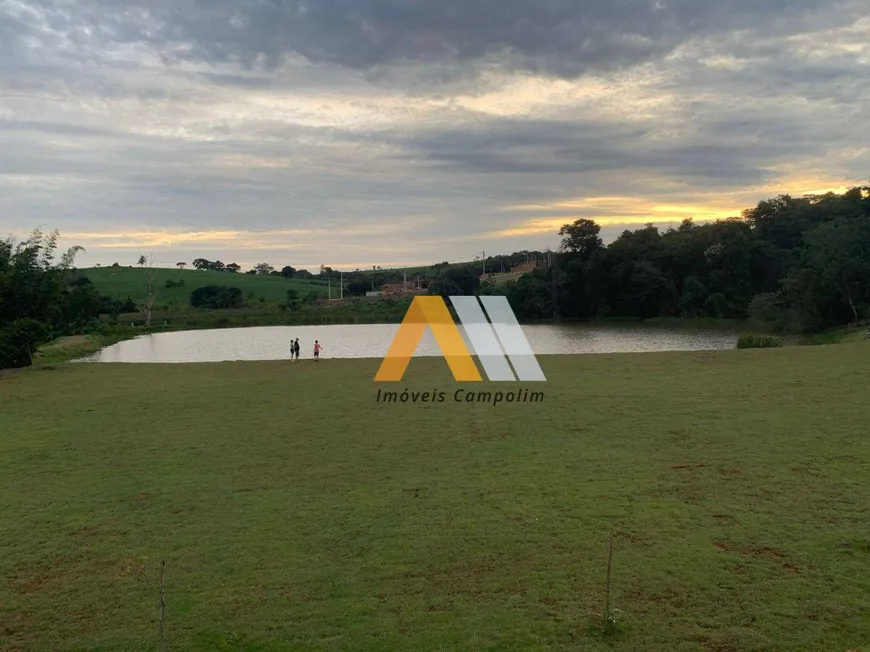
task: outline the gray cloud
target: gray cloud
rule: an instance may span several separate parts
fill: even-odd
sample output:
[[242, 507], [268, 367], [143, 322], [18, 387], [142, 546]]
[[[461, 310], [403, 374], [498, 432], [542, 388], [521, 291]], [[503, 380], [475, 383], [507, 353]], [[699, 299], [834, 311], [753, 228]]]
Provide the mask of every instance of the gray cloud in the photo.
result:
[[[306, 231], [317, 235], [287, 237], [313, 260], [420, 260], [468, 257], [482, 245], [507, 250], [556, 244], [551, 222], [583, 215], [642, 221], [644, 208], [662, 205], [731, 210], [775, 193], [864, 180], [870, 158], [870, 141], [863, 123], [870, 100], [870, 30], [864, 0], [611, 1], [507, 0], [378, 1], [0, 0], [0, 230], [25, 231], [38, 223], [75, 233], [235, 231], [268, 234], [177, 246], [171, 251], [230, 258], [286, 256], [281, 231]], [[604, 233], [614, 235], [626, 227], [606, 225]], [[115, 255], [109, 248], [94, 259]]]
[[300, 55], [310, 61], [364, 70], [401, 65], [495, 62], [517, 69], [571, 76], [587, 72], [613, 70], [668, 53], [689, 38], [763, 28], [765, 34], [788, 34], [808, 28], [823, 29], [851, 23], [867, 8], [861, 0], [725, 0], [717, 2], [690, 0], [619, 0], [584, 2], [577, 0], [359, 0], [208, 0], [77, 0], [42, 0], [28, 4], [41, 9], [7, 17], [0, 34], [19, 42], [36, 40], [44, 47], [97, 48], [104, 43], [141, 44], [154, 49], [167, 61], [183, 59], [240, 63], [247, 67], [276, 68], [286, 55]]

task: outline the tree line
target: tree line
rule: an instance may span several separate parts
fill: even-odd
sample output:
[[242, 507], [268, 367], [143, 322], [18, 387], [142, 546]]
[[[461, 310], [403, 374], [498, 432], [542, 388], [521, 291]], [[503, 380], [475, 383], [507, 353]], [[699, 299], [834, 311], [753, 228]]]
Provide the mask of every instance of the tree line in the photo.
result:
[[641, 229], [625, 231], [606, 247], [600, 237], [600, 227], [591, 220], [580, 219], [560, 229], [561, 247], [549, 267], [538, 269], [503, 287], [484, 287], [479, 291], [505, 293], [519, 317], [527, 319], [655, 318], [666, 317], [737, 319], [751, 318], [779, 331], [813, 332], [870, 319], [870, 187], [864, 186], [837, 193], [799, 197], [783, 195], [760, 202], [737, 217], [698, 224], [689, 219], [663, 232], [650, 224]]

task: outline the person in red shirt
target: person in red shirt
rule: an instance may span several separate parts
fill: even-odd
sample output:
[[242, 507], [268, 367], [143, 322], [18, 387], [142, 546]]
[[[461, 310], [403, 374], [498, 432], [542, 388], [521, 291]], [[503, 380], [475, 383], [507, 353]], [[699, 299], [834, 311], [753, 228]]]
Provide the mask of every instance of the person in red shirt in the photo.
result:
[[315, 361], [319, 360], [319, 354], [323, 347], [321, 346], [317, 340], [315, 340], [314, 351], [314, 357]]

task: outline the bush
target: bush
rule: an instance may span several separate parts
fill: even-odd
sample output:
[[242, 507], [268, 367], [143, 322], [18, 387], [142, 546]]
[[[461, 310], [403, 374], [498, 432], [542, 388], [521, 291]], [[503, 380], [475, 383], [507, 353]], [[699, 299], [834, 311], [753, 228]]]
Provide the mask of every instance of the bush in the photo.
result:
[[242, 290], [234, 287], [216, 286], [204, 286], [193, 291], [190, 295], [190, 305], [195, 308], [217, 309], [236, 308], [241, 308], [244, 304]]
[[0, 328], [0, 369], [27, 367], [31, 365], [33, 355], [41, 344], [49, 339], [50, 329], [47, 324], [31, 319], [24, 318], [14, 321]]
[[186, 286], [184, 280], [182, 279], [178, 281], [174, 281], [171, 279], [167, 279], [165, 283], [166, 288], [182, 287]]
[[736, 348], [740, 349], [759, 348], [774, 348], [783, 346], [783, 341], [779, 338], [771, 335], [759, 334], [748, 334], [739, 336]]
[[129, 314], [138, 312], [138, 307], [133, 299], [129, 295], [122, 304], [120, 308], [120, 312]]

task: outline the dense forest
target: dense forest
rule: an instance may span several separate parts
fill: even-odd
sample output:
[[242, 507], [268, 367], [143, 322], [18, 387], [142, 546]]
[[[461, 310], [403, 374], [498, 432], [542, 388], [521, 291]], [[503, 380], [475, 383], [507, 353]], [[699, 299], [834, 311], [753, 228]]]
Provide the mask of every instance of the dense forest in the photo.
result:
[[539, 269], [502, 288], [483, 283], [480, 293], [504, 292], [520, 317], [527, 319], [588, 319], [597, 317], [636, 318], [671, 317], [737, 319], [751, 318], [777, 331], [810, 332], [870, 319], [870, 187], [857, 187], [840, 194], [795, 198], [785, 195], [763, 201], [739, 217], [696, 225], [690, 220], [663, 232], [651, 225], [623, 233], [606, 247], [601, 241], [599, 225], [583, 218], [561, 228], [562, 248], [550, 267]]
[[[525, 251], [460, 265], [440, 263], [428, 269], [428, 292], [445, 295], [466, 294], [505, 294], [521, 320], [582, 320], [598, 318], [644, 319], [658, 317], [750, 319], [772, 330], [807, 333], [870, 320], [870, 187], [864, 186], [839, 194], [795, 198], [785, 195], [762, 201], [739, 217], [696, 225], [690, 220], [663, 232], [653, 226], [626, 231], [605, 247], [596, 222], [581, 218], [560, 229], [561, 249], [551, 255]], [[68, 250], [56, 261], [58, 232], [45, 235], [37, 229], [25, 242], [0, 241], [0, 368], [29, 366], [38, 347], [53, 337], [87, 332], [123, 312], [133, 312], [142, 308], [129, 298], [123, 302], [100, 295], [86, 276], [73, 265], [80, 246]], [[344, 274], [350, 294], [364, 294], [367, 289], [403, 277], [402, 270], [376, 270]], [[548, 264], [502, 285], [482, 278], [483, 268], [495, 272], [535, 258]], [[325, 266], [315, 278], [331, 278], [338, 274]], [[288, 266], [275, 275], [296, 276], [300, 273]], [[274, 273], [274, 269], [264, 264], [255, 273]], [[193, 296], [207, 304], [214, 298]], [[234, 307], [242, 299], [232, 296]]]

